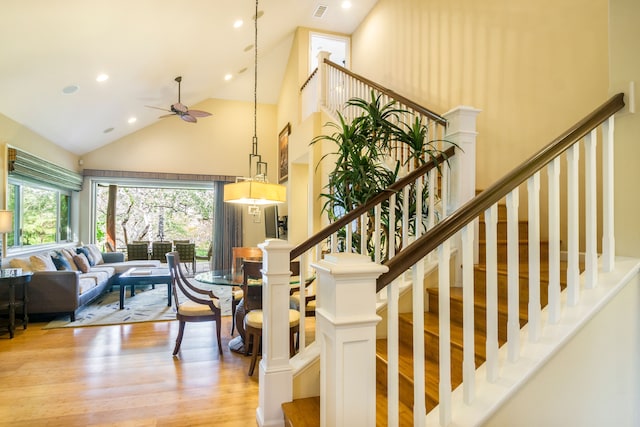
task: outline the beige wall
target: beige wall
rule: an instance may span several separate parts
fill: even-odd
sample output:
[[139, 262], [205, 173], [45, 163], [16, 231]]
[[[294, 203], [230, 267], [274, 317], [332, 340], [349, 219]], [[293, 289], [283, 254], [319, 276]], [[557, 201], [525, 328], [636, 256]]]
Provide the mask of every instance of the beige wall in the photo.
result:
[[[472, 0], [380, 0], [352, 37], [352, 64], [355, 71], [435, 111], [443, 113], [459, 105], [469, 105], [482, 110], [478, 118], [477, 163], [477, 190], [485, 189], [514, 167], [529, 157], [607, 99], [608, 92], [607, 0], [586, 1], [576, 0], [551, 1], [505, 0], [476, 1]], [[547, 239], [546, 204], [541, 205], [541, 238]], [[541, 176], [541, 200], [547, 200], [546, 171]], [[520, 191], [520, 212], [527, 211], [526, 191]], [[566, 236], [566, 222], [561, 223], [561, 234]], [[560, 248], [566, 249], [564, 238]]]
[[[68, 169], [75, 171], [79, 171], [78, 161], [79, 157], [72, 153], [63, 149], [57, 145], [0, 113], [0, 143], [6, 144], [20, 149], [28, 153]], [[4, 171], [5, 165], [3, 162], [2, 166]]]
[[[253, 103], [210, 99], [192, 107], [211, 112], [213, 116], [199, 119], [195, 124], [185, 122], [176, 117], [162, 119], [154, 124], [84, 155], [84, 167], [90, 169], [100, 169], [117, 170], [249, 176], [249, 154], [252, 148], [253, 124]], [[276, 105], [258, 104], [258, 152], [269, 165], [269, 179], [275, 181], [277, 177], [276, 146], [278, 130], [275, 123]]]
[[[616, 118], [615, 167], [615, 212], [616, 244], [617, 254], [640, 257], [640, 227], [637, 214], [640, 210], [640, 194], [637, 187], [640, 182], [640, 169], [637, 164], [640, 159], [640, 114], [638, 101], [635, 103], [636, 114], [623, 113]], [[610, 41], [610, 90], [611, 94], [623, 91], [627, 94], [630, 81], [635, 81], [637, 99], [640, 88], [640, 56], [638, 46], [640, 39], [640, 3], [636, 0], [610, 0], [610, 23], [609, 27]], [[626, 96], [625, 103], [629, 100]]]
[[576, 0], [551, 1], [507, 0], [478, 1], [474, 0], [380, 0], [352, 38], [353, 71], [370, 78], [442, 114], [458, 105], [468, 105], [481, 109], [478, 124], [478, 188], [483, 189], [558, 135], [562, 131], [603, 102], [607, 95], [607, 0], [588, 1]]

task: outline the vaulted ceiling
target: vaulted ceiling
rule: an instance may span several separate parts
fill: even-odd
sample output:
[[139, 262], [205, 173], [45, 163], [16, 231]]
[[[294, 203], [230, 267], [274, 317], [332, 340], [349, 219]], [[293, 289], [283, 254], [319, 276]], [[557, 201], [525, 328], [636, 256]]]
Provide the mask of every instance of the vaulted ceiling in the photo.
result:
[[[207, 98], [253, 101], [254, 26], [255, 0], [195, 0], [181, 1], [159, 0], [29, 0], [4, 2], [0, 12], [0, 113], [73, 153], [81, 155], [161, 120], [180, 120], [176, 117], [158, 119], [163, 112], [146, 106], [168, 109], [178, 98], [177, 76], [182, 76], [181, 102], [191, 108]], [[295, 30], [299, 26], [351, 35], [377, 0], [351, 0], [349, 9], [342, 8], [343, 0], [261, 0], [259, 9], [263, 14], [258, 20], [258, 102], [276, 103]], [[101, 83], [95, 79], [102, 73], [109, 78]], [[234, 23], [242, 19], [243, 25], [235, 29]], [[325, 12], [318, 18], [319, 8]]]

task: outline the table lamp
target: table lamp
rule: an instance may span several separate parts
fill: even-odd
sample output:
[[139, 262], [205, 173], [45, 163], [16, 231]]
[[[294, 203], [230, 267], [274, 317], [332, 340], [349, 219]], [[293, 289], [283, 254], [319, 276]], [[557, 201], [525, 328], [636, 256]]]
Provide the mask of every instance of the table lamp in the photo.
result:
[[2, 250], [4, 243], [4, 235], [5, 233], [13, 231], [13, 224], [12, 211], [8, 210], [0, 210], [0, 272], [2, 269]]

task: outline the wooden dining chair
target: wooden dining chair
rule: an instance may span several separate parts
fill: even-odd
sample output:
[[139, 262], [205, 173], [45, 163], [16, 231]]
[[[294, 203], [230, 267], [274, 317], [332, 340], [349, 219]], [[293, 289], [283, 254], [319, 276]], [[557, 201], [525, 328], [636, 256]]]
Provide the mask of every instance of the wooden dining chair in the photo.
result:
[[[251, 261], [262, 261], [262, 250], [257, 247], [232, 247], [232, 258], [231, 271], [233, 279], [239, 283], [243, 281], [243, 270], [242, 268], [244, 260]], [[242, 287], [234, 287], [232, 290], [232, 318], [231, 335], [233, 335], [235, 328], [236, 330], [235, 317], [236, 309], [244, 294]]]
[[222, 354], [221, 331], [221, 316], [220, 303], [219, 299], [212, 291], [199, 288], [194, 285], [186, 279], [181, 267], [179, 253], [174, 251], [166, 254], [166, 259], [168, 264], [171, 277], [173, 295], [175, 304], [176, 318], [179, 322], [179, 330], [173, 353], [174, 357], [179, 352], [184, 333], [186, 322], [196, 322], [213, 321], [216, 325], [216, 335], [218, 343], [219, 354]]
[[[261, 270], [262, 266], [262, 262], [250, 261], [244, 261], [243, 266], [243, 277], [244, 305], [245, 309], [244, 324], [245, 334], [244, 341], [245, 355], [248, 355], [250, 350], [252, 358], [249, 369], [248, 375], [252, 376], [256, 365], [258, 354], [261, 350], [261, 342], [263, 326], [262, 293], [262, 286], [250, 285], [250, 280], [262, 280], [262, 275]], [[289, 309], [290, 347], [290, 356], [295, 355], [295, 334], [299, 332], [299, 323], [300, 315], [297, 310]]]

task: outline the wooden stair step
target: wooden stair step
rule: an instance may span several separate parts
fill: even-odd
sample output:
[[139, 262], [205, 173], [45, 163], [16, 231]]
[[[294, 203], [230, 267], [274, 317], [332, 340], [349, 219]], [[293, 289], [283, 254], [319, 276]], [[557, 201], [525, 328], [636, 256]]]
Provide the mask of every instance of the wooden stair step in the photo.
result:
[[[409, 408], [413, 407], [413, 386], [414, 382], [413, 377], [413, 349], [405, 345], [398, 346], [399, 368], [399, 387], [400, 401]], [[430, 410], [437, 405], [439, 392], [438, 391], [438, 364], [427, 358], [424, 362], [425, 370], [425, 395], [427, 410]], [[376, 342], [377, 367], [376, 372], [376, 380], [385, 390], [387, 386], [387, 339], [378, 339]]]
[[320, 427], [320, 396], [306, 398], [296, 399], [291, 402], [282, 403], [282, 408], [286, 427]]
[[[438, 363], [439, 359], [439, 321], [438, 314], [431, 312], [424, 312], [424, 319], [425, 343], [425, 356]], [[457, 322], [450, 323], [450, 334], [452, 350], [451, 353], [452, 360], [457, 360], [462, 361], [463, 351], [463, 327]], [[412, 349], [412, 339], [413, 317], [411, 313], [402, 313], [399, 317], [399, 325], [400, 339], [402, 343]], [[485, 361], [485, 354], [484, 339], [481, 340], [475, 339], [475, 361], [477, 367]], [[458, 374], [457, 372], [452, 372], [452, 376]]]

